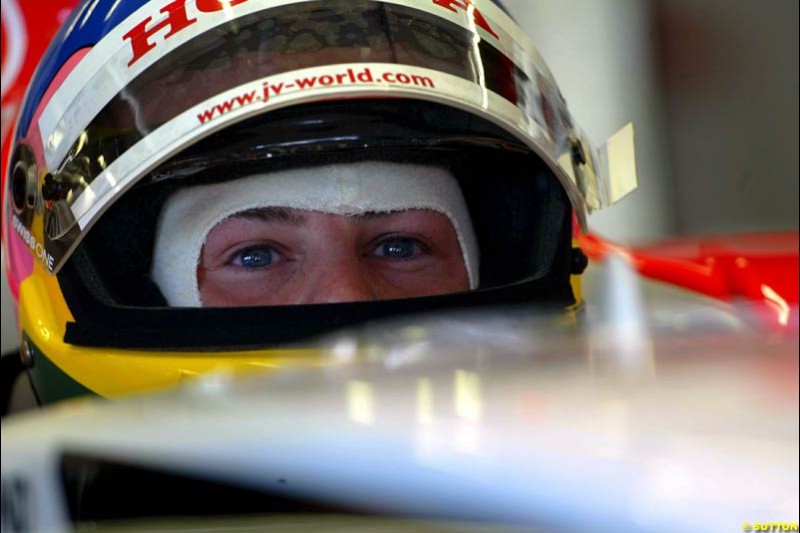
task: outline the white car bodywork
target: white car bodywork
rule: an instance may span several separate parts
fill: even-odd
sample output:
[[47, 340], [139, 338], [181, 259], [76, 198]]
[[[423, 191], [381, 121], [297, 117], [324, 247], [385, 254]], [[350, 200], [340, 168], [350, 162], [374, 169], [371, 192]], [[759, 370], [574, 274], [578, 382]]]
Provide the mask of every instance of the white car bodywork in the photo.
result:
[[[322, 340], [319, 344], [341, 362], [332, 367], [246, 378], [218, 375], [201, 378], [174, 392], [113, 402], [71, 401], [37, 414], [5, 419], [2, 435], [3, 530], [68, 531], [73, 527], [64, 490], [61, 461], [65, 453], [116, 461], [294, 498], [305, 499], [379, 515], [538, 527], [548, 531], [739, 531], [746, 522], [798, 520], [798, 332], [769, 336], [747, 323], [745, 307], [728, 307], [686, 295], [649, 297], [614, 289], [613, 274], [601, 273], [597, 286], [614, 293], [619, 302], [588, 307], [585, 326], [563, 325], [563, 318], [518, 311], [457, 315], [373, 325]], [[119, 498], [138, 498], [120, 487]], [[610, 302], [609, 292], [595, 301]], [[625, 307], [639, 313], [617, 313]]]

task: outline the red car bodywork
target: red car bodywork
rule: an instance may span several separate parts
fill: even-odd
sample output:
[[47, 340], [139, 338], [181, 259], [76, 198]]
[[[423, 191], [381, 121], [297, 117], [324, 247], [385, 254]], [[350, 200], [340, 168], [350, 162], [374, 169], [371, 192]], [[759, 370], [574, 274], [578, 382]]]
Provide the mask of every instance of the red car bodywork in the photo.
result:
[[725, 301], [747, 300], [755, 303], [757, 311], [769, 325], [780, 328], [798, 328], [798, 251], [799, 235], [797, 231], [786, 231], [675, 238], [648, 245], [629, 247], [618, 246], [593, 234], [576, 236], [580, 246], [591, 259], [601, 260], [609, 253], [620, 254], [628, 258], [641, 275], [701, 293]]

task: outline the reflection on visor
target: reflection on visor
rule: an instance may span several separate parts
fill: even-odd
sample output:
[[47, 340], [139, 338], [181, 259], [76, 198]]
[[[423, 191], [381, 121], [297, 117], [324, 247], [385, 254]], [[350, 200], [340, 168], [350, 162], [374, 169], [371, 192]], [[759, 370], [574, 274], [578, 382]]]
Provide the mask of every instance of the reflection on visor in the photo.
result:
[[[569, 146], [570, 118], [551, 79], [537, 70], [534, 81], [508, 57], [469, 30], [427, 12], [389, 3], [350, 0], [331, 2], [314, 1], [260, 11], [217, 26], [167, 54], [122, 89], [93, 119], [74, 143], [59, 169], [47, 178], [44, 246], [56, 259], [57, 271], [84, 233], [111, 201], [164, 159], [227, 124], [220, 116], [236, 120], [232, 112], [246, 108], [258, 112], [269, 100], [286, 93], [306, 90], [309, 99], [337, 97], [321, 90], [341, 85], [342, 98], [347, 85], [370, 84], [367, 90], [380, 95], [400, 95], [404, 91], [439, 91], [442, 99], [469, 101], [459, 88], [436, 87], [432, 72], [453, 76], [500, 97], [525, 119], [518, 127], [529, 133], [554, 162]], [[176, 128], [172, 137], [181, 143], [164, 156], [152, 133], [167, 127], [196, 106], [201, 106], [192, 125]], [[277, 75], [327, 65], [345, 65], [349, 67], [328, 73], [271, 81]], [[146, 155], [112, 172], [113, 164], [136, 146]], [[413, 67], [418, 70], [359, 68], [358, 64]], [[229, 91], [247, 85], [248, 89], [234, 94]], [[484, 108], [491, 108], [484, 95]]]

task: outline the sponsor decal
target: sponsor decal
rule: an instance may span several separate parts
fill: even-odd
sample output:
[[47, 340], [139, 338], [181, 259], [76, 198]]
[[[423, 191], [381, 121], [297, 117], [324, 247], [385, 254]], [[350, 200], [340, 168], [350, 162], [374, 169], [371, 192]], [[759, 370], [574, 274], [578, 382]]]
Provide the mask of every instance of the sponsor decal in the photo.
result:
[[[165, 17], [153, 24], [153, 16], [148, 16], [137, 24], [129, 31], [122, 38], [130, 42], [132, 57], [126, 64], [130, 67], [145, 55], [156, 47], [154, 36], [163, 30], [169, 28], [163, 36], [163, 41], [167, 40], [186, 28], [197, 22], [197, 18], [189, 15], [186, 8], [186, 0], [175, 0], [158, 10]], [[232, 8], [248, 0], [195, 0], [195, 6], [199, 14], [215, 13]]]
[[[148, 15], [121, 37], [130, 43], [131, 57], [127, 64], [130, 67], [158, 46], [155, 36], [167, 30], [163, 35], [161, 42], [165, 42], [198, 21], [197, 17], [190, 14], [186, 7], [187, 0], [174, 0], [158, 10], [164, 17], [154, 23], [154, 16]], [[471, 0], [430, 0], [432, 4], [457, 14], [460, 10], [466, 12], [476, 26], [482, 29], [496, 39], [500, 39], [499, 35], [494, 31], [481, 11], [477, 9]], [[218, 13], [233, 8], [249, 0], [195, 0], [195, 5], [198, 15]]]
[[53, 271], [54, 265], [54, 257], [49, 253], [48, 253], [43, 244], [38, 241], [35, 237], [16, 215], [13, 216], [12, 224], [14, 229], [38, 259], [47, 266], [50, 271]]
[[360, 69], [348, 68], [319, 75], [300, 76], [283, 81], [263, 81], [261, 89], [248, 89], [235, 96], [228, 98], [205, 109], [196, 115], [200, 124], [204, 124], [215, 118], [219, 117], [236, 109], [254, 104], [269, 102], [272, 97], [277, 97], [287, 93], [325, 87], [364, 84], [374, 84], [403, 85], [431, 89], [435, 89], [435, 83], [430, 76], [413, 73], [407, 73], [396, 71], [383, 71], [376, 74], [371, 67], [365, 67]]
[[476, 8], [471, 0], [432, 0], [433, 4], [443, 7], [453, 12], [457, 12], [459, 9], [466, 11], [471, 15], [475, 25], [481, 28], [496, 39], [500, 39], [499, 35], [493, 30], [486, 19], [481, 12]]

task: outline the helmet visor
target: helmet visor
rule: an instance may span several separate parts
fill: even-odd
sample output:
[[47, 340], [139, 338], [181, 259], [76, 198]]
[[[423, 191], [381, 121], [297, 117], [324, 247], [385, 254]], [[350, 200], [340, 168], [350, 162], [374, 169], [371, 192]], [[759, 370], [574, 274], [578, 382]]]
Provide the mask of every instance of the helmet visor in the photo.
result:
[[[586, 208], [601, 205], [599, 183], [576, 178], [573, 164], [576, 132], [556, 85], [535, 49], [510, 19], [491, 2], [475, 1], [465, 10], [439, 2], [411, 7], [402, 1], [336, 0], [332, 1], [272, 2], [266, 8], [259, 2], [230, 2], [223, 11], [202, 12], [215, 2], [198, 2], [182, 13], [162, 12], [146, 4], [96, 45], [72, 71], [44, 108], [38, 123], [46, 166], [43, 236], [50, 270], [57, 272], [99, 217], [126, 191], [166, 161], [213, 134], [265, 112], [306, 103], [363, 98], [399, 98], [436, 102], [474, 113], [503, 129], [539, 156], [558, 178], [581, 218]], [[592, 153], [583, 153], [584, 165], [595, 169]]]

